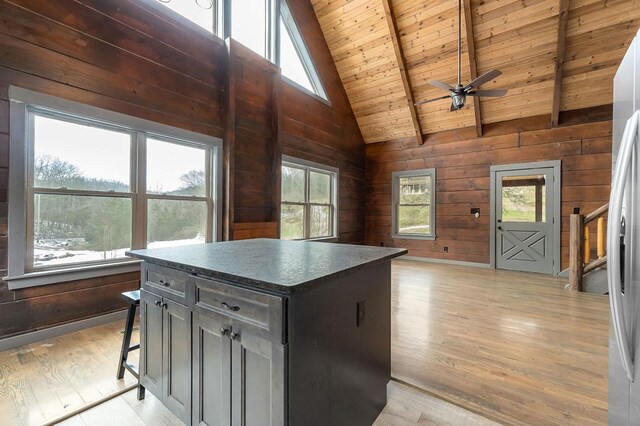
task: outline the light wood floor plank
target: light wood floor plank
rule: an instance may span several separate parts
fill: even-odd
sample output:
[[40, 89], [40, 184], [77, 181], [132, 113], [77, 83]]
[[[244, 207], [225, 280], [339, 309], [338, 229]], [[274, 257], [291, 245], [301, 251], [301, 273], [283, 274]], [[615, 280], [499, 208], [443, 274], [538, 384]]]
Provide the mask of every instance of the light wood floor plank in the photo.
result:
[[457, 404], [506, 424], [585, 425], [607, 423], [608, 302], [606, 297], [592, 294], [573, 294], [566, 291], [562, 280], [542, 275], [399, 260], [393, 262], [392, 327], [392, 376]]

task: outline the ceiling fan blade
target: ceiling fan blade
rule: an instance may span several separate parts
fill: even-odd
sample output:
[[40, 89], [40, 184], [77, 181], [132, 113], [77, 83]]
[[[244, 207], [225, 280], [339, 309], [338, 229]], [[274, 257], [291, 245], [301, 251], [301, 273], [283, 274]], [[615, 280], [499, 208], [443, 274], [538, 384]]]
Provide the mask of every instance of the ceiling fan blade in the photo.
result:
[[446, 90], [452, 91], [455, 89], [445, 83], [438, 81], [430, 81], [429, 84], [435, 87], [437, 87]]
[[417, 106], [428, 103], [434, 102], [439, 100], [451, 98], [451, 96], [450, 95], [446, 95], [441, 97], [423, 101], [417, 102], [413, 105]]
[[464, 89], [466, 91], [478, 87], [483, 84], [487, 82], [492, 80], [502, 74], [500, 70], [493, 69], [482, 75], [477, 78], [468, 84]]
[[501, 89], [495, 89], [493, 90], [481, 90], [473, 91], [466, 93], [470, 96], [495, 97], [499, 97], [504, 96], [507, 92], [507, 90]]

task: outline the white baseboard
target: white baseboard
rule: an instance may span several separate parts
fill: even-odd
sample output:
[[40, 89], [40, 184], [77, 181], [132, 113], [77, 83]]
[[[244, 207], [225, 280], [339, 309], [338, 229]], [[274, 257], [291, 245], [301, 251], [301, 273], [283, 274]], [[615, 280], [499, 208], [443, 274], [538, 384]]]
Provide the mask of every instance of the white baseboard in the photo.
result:
[[414, 256], [404, 255], [396, 259], [418, 261], [432, 263], [451, 264], [449, 265], [465, 266], [483, 268], [491, 268], [491, 265], [487, 263], [482, 263], [461, 261], [445, 259], [431, 258], [420, 257]]
[[95, 317], [85, 319], [32, 332], [10, 337], [4, 339], [0, 339], [0, 351], [11, 349], [44, 340], [56, 337], [89, 328], [121, 320], [123, 321], [123, 326], [127, 314], [127, 310], [123, 310]]

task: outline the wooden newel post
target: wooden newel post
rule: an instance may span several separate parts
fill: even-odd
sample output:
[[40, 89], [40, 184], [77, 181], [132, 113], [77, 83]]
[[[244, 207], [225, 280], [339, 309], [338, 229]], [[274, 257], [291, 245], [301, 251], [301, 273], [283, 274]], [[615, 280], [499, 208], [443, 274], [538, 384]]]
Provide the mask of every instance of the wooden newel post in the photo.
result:
[[582, 291], [583, 265], [583, 247], [582, 247], [584, 239], [584, 216], [581, 214], [570, 214], [570, 231], [569, 254], [569, 279], [570, 289], [573, 291]]

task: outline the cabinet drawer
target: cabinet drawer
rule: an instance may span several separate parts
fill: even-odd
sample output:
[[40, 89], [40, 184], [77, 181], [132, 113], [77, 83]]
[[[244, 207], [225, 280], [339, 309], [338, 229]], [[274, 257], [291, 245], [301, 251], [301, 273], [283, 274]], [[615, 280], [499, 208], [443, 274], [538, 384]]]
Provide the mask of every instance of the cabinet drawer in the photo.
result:
[[152, 264], [145, 263], [144, 272], [143, 288], [163, 296], [171, 300], [185, 304], [187, 304], [187, 281], [189, 274], [181, 271]]
[[194, 281], [195, 297], [195, 311], [205, 314], [212, 311], [228, 317], [230, 326], [239, 329], [249, 328], [259, 336], [272, 341], [286, 343], [284, 304], [284, 298], [268, 294], [242, 288], [229, 284], [196, 276], [189, 277]]

